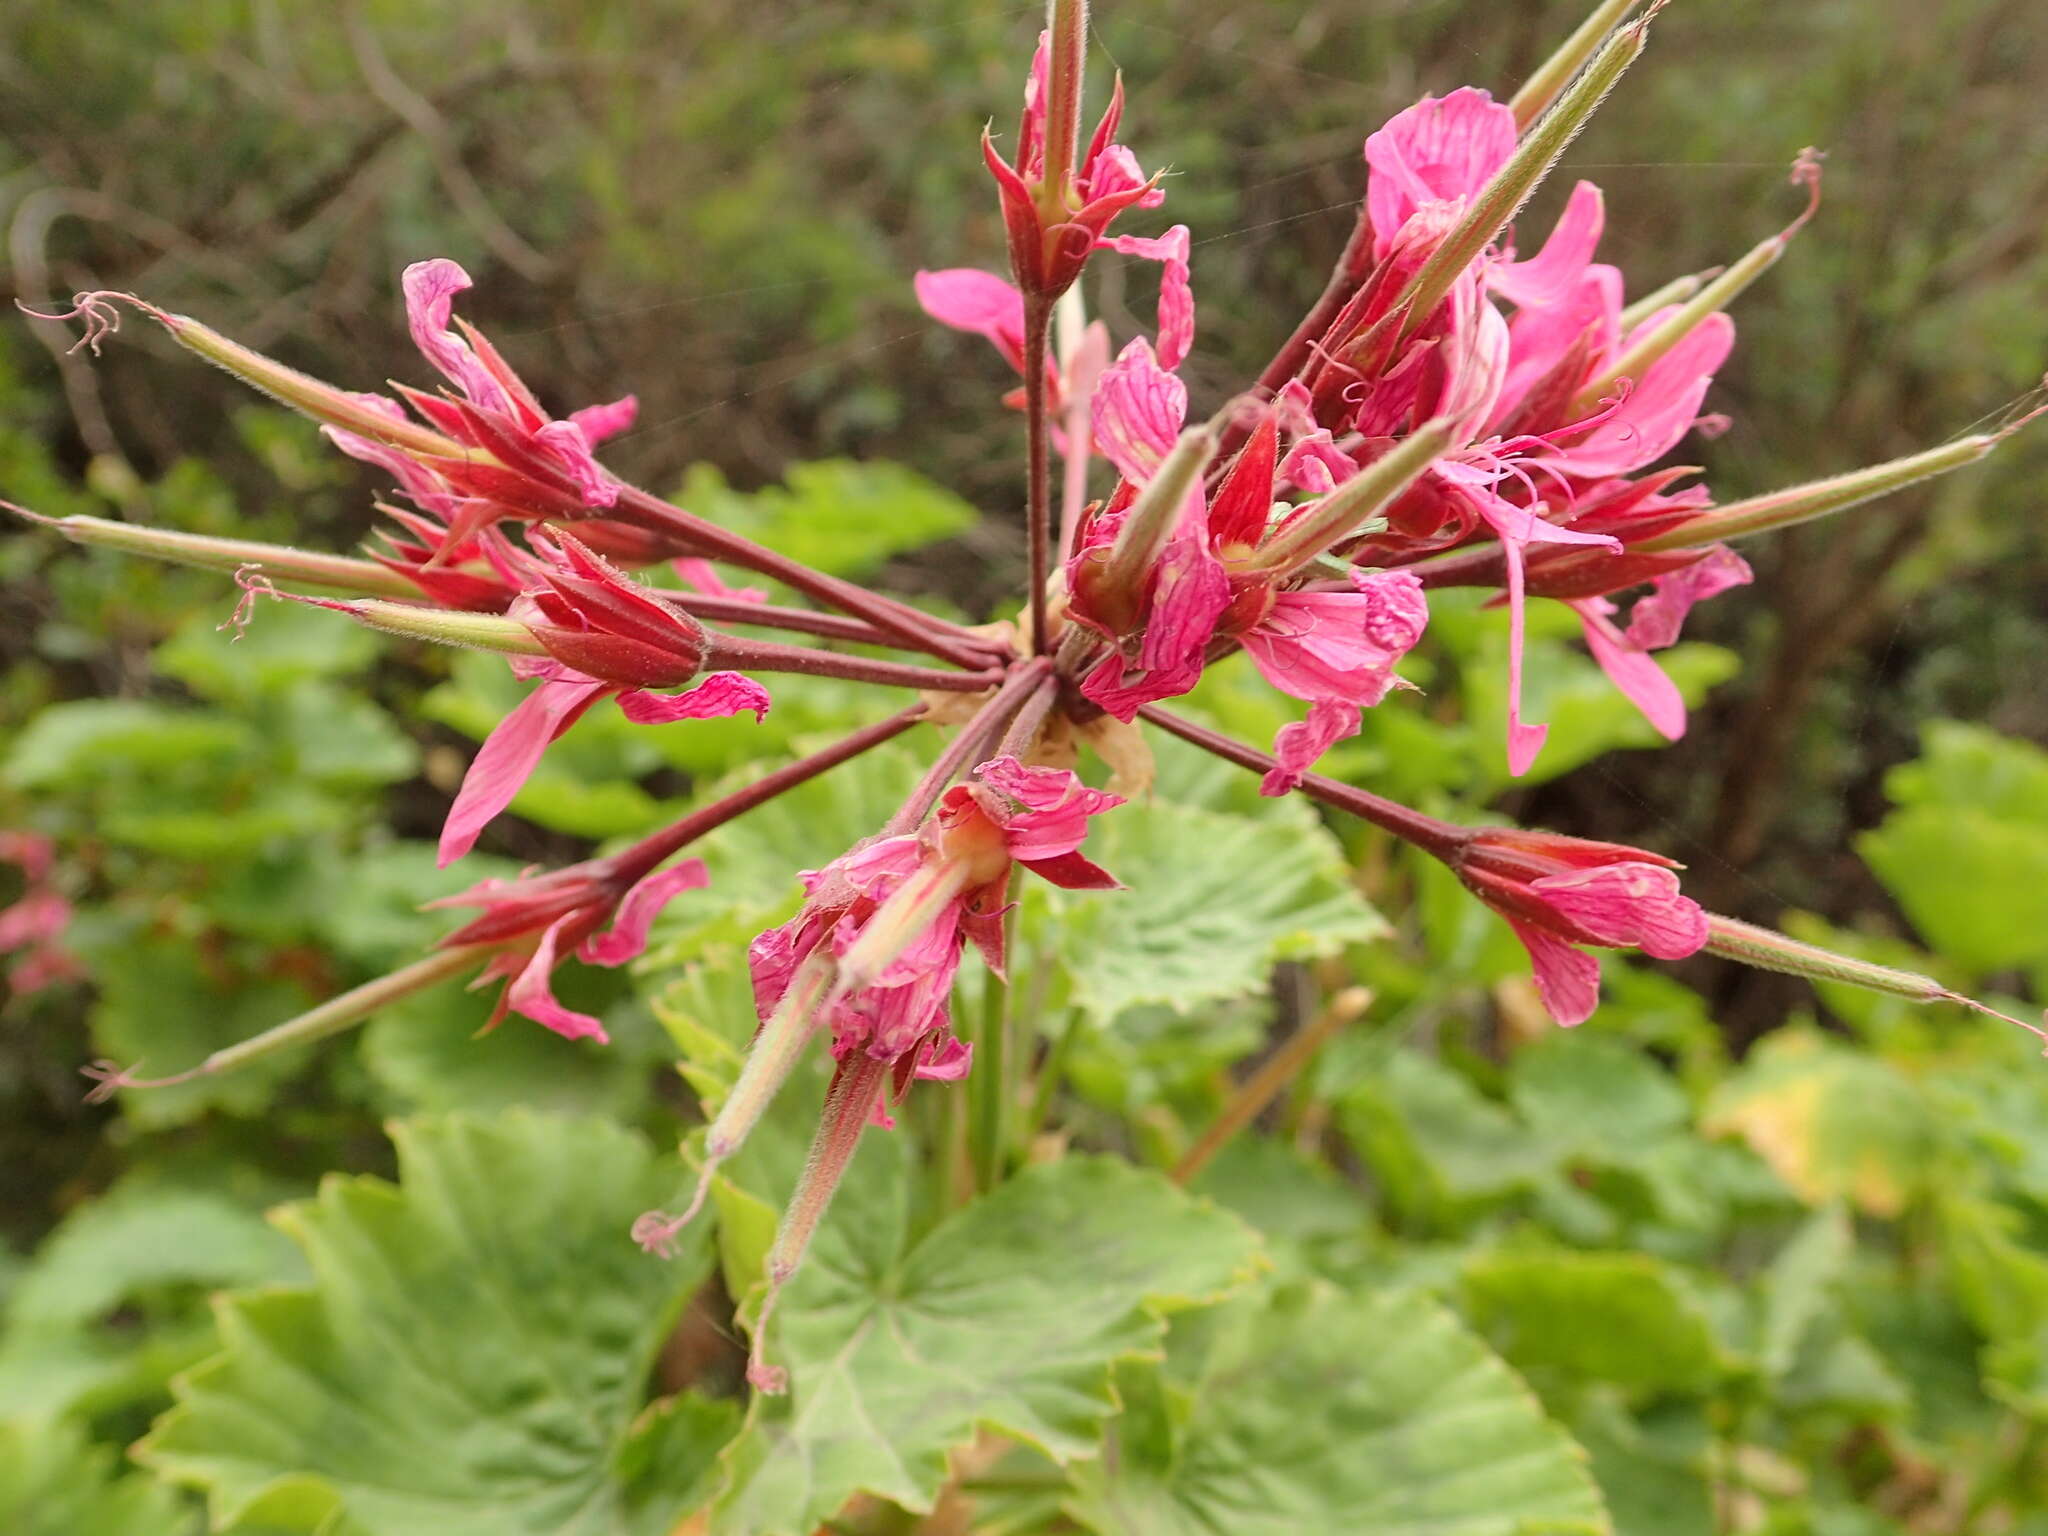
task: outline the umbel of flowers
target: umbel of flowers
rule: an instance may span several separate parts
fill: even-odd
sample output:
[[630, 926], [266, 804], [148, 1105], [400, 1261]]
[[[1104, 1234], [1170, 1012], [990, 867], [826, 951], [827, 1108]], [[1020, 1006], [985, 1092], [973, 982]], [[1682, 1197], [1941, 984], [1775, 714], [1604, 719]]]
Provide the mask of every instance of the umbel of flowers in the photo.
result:
[[[635, 419], [632, 396], [554, 417], [454, 303], [471, 281], [453, 261], [419, 261], [402, 279], [410, 333], [442, 386], [359, 394], [304, 375], [131, 294], [82, 293], [72, 309], [95, 352], [129, 307], [196, 353], [318, 421], [334, 446], [389, 476], [388, 526], [366, 558], [148, 530], [89, 518], [41, 519], [71, 538], [234, 572], [246, 595], [309, 602], [379, 629], [497, 651], [533, 688], [478, 750], [446, 819], [441, 861], [463, 857], [561, 733], [605, 700], [648, 727], [770, 710], [773, 674], [803, 672], [899, 693], [894, 713], [614, 854], [450, 897], [478, 913], [422, 959], [167, 1079], [100, 1064], [101, 1093], [225, 1071], [259, 1054], [344, 1029], [393, 998], [461, 973], [500, 987], [490, 1023], [512, 1012], [571, 1037], [605, 1038], [600, 1023], [557, 1002], [550, 978], [566, 962], [616, 966], [641, 953], [660, 907], [708, 877], [686, 849], [716, 827], [891, 738], [946, 732], [921, 783], [853, 849], [820, 848], [795, 916], [750, 946], [758, 1028], [740, 1079], [704, 1135], [697, 1196], [680, 1215], [647, 1214], [633, 1236], [665, 1252], [796, 1064], [821, 1048], [837, 1063], [812, 1152], [771, 1251], [748, 1376], [764, 1392], [784, 1384], [766, 1357], [767, 1323], [862, 1135], [917, 1081], [955, 1082], [973, 1066], [948, 1009], [968, 949], [999, 976], [1014, 885], [1032, 878], [1118, 900], [1116, 879], [1084, 854], [1090, 824], [1124, 802], [1083, 779], [1072, 743], [1089, 743], [1126, 793], [1143, 792], [1146, 728], [1166, 731], [1259, 774], [1264, 794], [1298, 793], [1359, 816], [1443, 862], [1527, 947], [1541, 1001], [1566, 1026], [1598, 1006], [1598, 947], [1676, 960], [1704, 949], [1765, 967], [1965, 1004], [1930, 978], [1864, 965], [1701, 910], [1659, 853], [1515, 828], [1454, 826], [1313, 770], [1370, 707], [1400, 707], [1402, 660], [1427, 631], [1430, 592], [1457, 585], [1495, 589], [1509, 610], [1505, 760], [1523, 774], [1543, 749], [1546, 727], [1522, 714], [1524, 609], [1533, 598], [1569, 605], [1599, 666], [1666, 738], [1685, 731], [1685, 706], [1654, 655], [1675, 641], [1690, 607], [1751, 580], [1729, 541], [1815, 518], [1983, 458], [2025, 420], [1871, 468], [1729, 504], [1666, 459], [1690, 433], [1715, 429], [1701, 404], [1736, 335], [1728, 304], [1778, 258], [1819, 205], [1819, 156], [1803, 152], [1791, 174], [1807, 199], [1796, 219], [1723, 269], [1631, 298], [1622, 271], [1598, 259], [1606, 212], [1600, 188], [1580, 181], [1547, 232], [1517, 220], [1529, 196], [1646, 45], [1655, 13], [1608, 1], [1509, 103], [1471, 87], [1424, 99], [1365, 136], [1357, 224], [1320, 297], [1255, 380], [1197, 410], [1178, 371], [1196, 342], [1187, 227], [1142, 235], [1118, 227], [1167, 198], [1122, 143], [1123, 85], [1083, 138], [1084, 0], [1051, 0], [1012, 147], [981, 142], [1007, 236], [1007, 275], [967, 268], [916, 273], [916, 297], [936, 320], [986, 337], [1021, 377], [1028, 584], [1015, 621], [973, 630], [816, 571], [616, 478], [596, 454]], [[1163, 707], [1235, 650], [1303, 711], [1266, 749], [1224, 737]], [[1116, 349], [1078, 299], [1090, 260], [1105, 251], [1158, 264], [1157, 329]], [[711, 561], [774, 579], [796, 602], [726, 585]], [[656, 587], [633, 574], [665, 563], [684, 587]]]

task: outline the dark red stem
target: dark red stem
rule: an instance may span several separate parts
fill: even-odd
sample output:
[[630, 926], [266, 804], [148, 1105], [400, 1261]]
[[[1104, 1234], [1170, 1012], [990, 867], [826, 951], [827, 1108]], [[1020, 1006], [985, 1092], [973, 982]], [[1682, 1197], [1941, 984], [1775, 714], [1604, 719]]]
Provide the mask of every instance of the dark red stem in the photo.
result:
[[985, 750], [1016, 712], [1032, 700], [1053, 678], [1050, 658], [1034, 657], [1013, 667], [1002, 685], [964, 725], [933, 764], [880, 835], [900, 835], [915, 828], [946, 788]]
[[[1467, 830], [1368, 792], [1318, 774], [1304, 775], [1299, 791], [1322, 804], [1353, 814], [1450, 864], [1468, 839]], [[1279, 766], [1276, 758], [1150, 704], [1138, 710], [1141, 717], [1178, 737], [1251, 771], [1265, 773]]]
[[769, 576], [813, 598], [861, 618], [909, 646], [969, 668], [981, 667], [984, 657], [963, 629], [849, 582], [822, 573], [660, 499], [636, 487], [622, 485], [617, 505], [607, 514], [612, 520], [693, 541], [708, 557], [722, 559]]
[[[721, 597], [649, 588], [653, 596], [705, 621], [749, 627], [776, 629], [863, 644], [902, 648], [906, 641], [861, 620], [834, 613], [762, 603], [739, 598]], [[983, 666], [1000, 659], [992, 650]]]
[[976, 693], [998, 685], [1003, 676], [1001, 670], [988, 667], [984, 658], [982, 671], [959, 671], [843, 654], [814, 648], [711, 634], [703, 663], [707, 668], [794, 673], [921, 689]]

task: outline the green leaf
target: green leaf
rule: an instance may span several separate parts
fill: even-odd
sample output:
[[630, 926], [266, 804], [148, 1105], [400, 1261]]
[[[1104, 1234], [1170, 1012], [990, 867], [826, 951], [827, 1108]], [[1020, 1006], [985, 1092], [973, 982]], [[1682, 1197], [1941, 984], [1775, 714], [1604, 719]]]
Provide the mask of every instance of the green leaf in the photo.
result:
[[[297, 1014], [313, 1001], [299, 985], [278, 976], [223, 974], [217, 962], [211, 969], [195, 946], [166, 937], [90, 946], [87, 953], [100, 994], [92, 1014], [94, 1039], [101, 1054], [147, 1076], [166, 1075], [199, 1064], [213, 1051], [243, 1041]], [[307, 1052], [289, 1051], [256, 1060], [233, 1072], [166, 1087], [125, 1090], [119, 1095], [124, 1117], [144, 1129], [184, 1124], [215, 1108], [238, 1115], [256, 1115], [268, 1107], [281, 1080], [307, 1067]]]
[[1976, 726], [1953, 721], [1934, 720], [1922, 726], [1923, 756], [1894, 768], [1885, 777], [1885, 793], [1900, 806], [1970, 807], [1999, 819], [2048, 827], [2048, 753], [2035, 745]]
[[1792, 1367], [1803, 1339], [1828, 1308], [1831, 1289], [1848, 1264], [1853, 1240], [1846, 1217], [1838, 1207], [1829, 1206], [1813, 1214], [1774, 1259], [1764, 1281], [1761, 1335], [1757, 1351], [1760, 1367], [1771, 1376], [1780, 1376]]
[[777, 1315], [770, 1356], [790, 1368], [792, 1391], [785, 1399], [756, 1399], [748, 1427], [727, 1454], [729, 1482], [714, 1529], [753, 1536], [806, 1536], [856, 1492], [868, 1491], [915, 1510], [928, 1510], [945, 1476], [947, 1454], [985, 1426], [1035, 1445], [1062, 1462], [1093, 1455], [1103, 1420], [1115, 1409], [1109, 1369], [1120, 1358], [1157, 1352], [1165, 1331], [1161, 1309], [1215, 1297], [1245, 1277], [1258, 1254], [1256, 1235], [1235, 1218], [1174, 1189], [1163, 1177], [1108, 1158], [1078, 1156], [1031, 1167], [910, 1243], [899, 1140], [871, 1138]]
[[1512, 1060], [1510, 1097], [1528, 1125], [1562, 1147], [1631, 1161], [1648, 1145], [1682, 1130], [1690, 1119], [1690, 1103], [1671, 1075], [1642, 1052], [1619, 1039], [1584, 1032], [1552, 1030], [1517, 1052]]
[[1200, 1004], [1262, 990], [1276, 961], [1319, 957], [1385, 934], [1387, 926], [1350, 884], [1340, 848], [1330, 833], [1287, 814], [1272, 820], [1209, 812], [1156, 801], [1128, 805], [1097, 821], [1084, 851], [1128, 888], [1110, 892], [1033, 891], [1036, 922], [1026, 922], [1027, 938], [1039, 955], [1055, 956], [1072, 979], [1074, 1003], [1105, 1024], [1130, 1006], [1158, 1003], [1185, 1012]]
[[2048, 825], [2016, 823], [1970, 807], [1925, 805], [1894, 811], [1880, 826], [1856, 839], [1857, 851], [1879, 876], [1932, 948], [1979, 976], [2048, 957]]
[[770, 485], [750, 494], [732, 491], [716, 467], [700, 464], [691, 469], [677, 501], [704, 517], [757, 540], [802, 563], [837, 576], [858, 576], [873, 570], [894, 555], [964, 532], [980, 519], [972, 505], [904, 465], [885, 461], [824, 460], [792, 464], [786, 472], [787, 489]]
[[151, 654], [155, 670], [179, 680], [204, 697], [230, 703], [286, 693], [308, 682], [364, 670], [376, 657], [380, 643], [378, 635], [343, 615], [284, 602], [258, 604], [244, 627], [222, 626], [220, 612], [205, 609], [194, 615]]
[[1411, 1221], [1452, 1225], [1538, 1181], [1555, 1163], [1555, 1152], [1457, 1073], [1415, 1050], [1402, 1049], [1392, 1052], [1378, 1071], [1354, 1086], [1340, 1104], [1340, 1122], [1382, 1184], [1391, 1204]]
[[645, 1099], [648, 1053], [644, 1048], [656, 1034], [644, 1021], [621, 1017], [632, 1010], [604, 1008], [599, 995], [617, 996], [619, 980], [579, 967], [564, 967], [555, 983], [566, 1005], [602, 1016], [613, 1036], [610, 1044], [569, 1039], [516, 1014], [482, 1035], [494, 991], [473, 995], [451, 981], [397, 1002], [380, 1012], [361, 1034], [360, 1058], [393, 1104], [409, 1113], [463, 1109], [484, 1113], [517, 1106], [568, 1114], [630, 1114]]
[[1729, 1369], [1709, 1315], [1682, 1272], [1643, 1253], [1503, 1250], [1474, 1256], [1465, 1266], [1463, 1292], [1466, 1310], [1480, 1329], [1518, 1368], [1611, 1383], [1635, 1391], [1705, 1391]]
[[191, 1536], [198, 1523], [170, 1490], [140, 1475], [116, 1475], [112, 1448], [90, 1446], [81, 1428], [64, 1420], [0, 1419], [0, 1529], [12, 1536]]
[[1526, 1387], [1442, 1306], [1414, 1292], [1346, 1294], [1317, 1286], [1225, 1306], [1202, 1330], [1174, 1329], [1169, 1372], [1189, 1383], [1145, 1419], [1130, 1411], [1113, 1423], [1112, 1453], [1078, 1470], [1071, 1513], [1104, 1536], [1291, 1536], [1307, 1532], [1343, 1532], [1347, 1536], [1524, 1536], [1537, 1532], [1606, 1532], [1609, 1527], [1582, 1453], [1542, 1412]]
[[132, 1180], [71, 1214], [42, 1246], [10, 1296], [7, 1313], [10, 1329], [74, 1326], [95, 1320], [127, 1301], [167, 1287], [253, 1285], [299, 1278], [304, 1272], [289, 1244], [257, 1215], [220, 1193], [167, 1187], [154, 1180]]
[[1802, 1200], [1815, 1207], [1842, 1198], [1868, 1214], [1895, 1218], [1927, 1184], [1942, 1134], [1917, 1086], [1888, 1063], [1835, 1042], [1809, 1028], [1791, 1027], [1770, 1035], [1711, 1097], [1700, 1122], [1704, 1135], [1740, 1134]]
[[141, 700], [95, 699], [51, 705], [41, 710], [16, 739], [0, 771], [6, 783], [21, 789], [73, 788], [83, 783], [98, 783], [162, 769], [180, 769], [192, 764], [235, 759], [255, 751], [258, 740], [248, 724], [208, 711], [178, 708]]
[[[513, 1112], [488, 1121], [458, 1116], [397, 1123], [400, 1183], [331, 1176], [316, 1199], [282, 1209], [277, 1220], [306, 1252], [317, 1278], [314, 1288], [231, 1295], [219, 1309], [225, 1352], [178, 1383], [179, 1404], [138, 1448], [138, 1457], [176, 1481], [206, 1488], [217, 1524], [257, 1515], [276, 1529], [323, 1533], [343, 1517], [376, 1536], [653, 1536], [684, 1515], [694, 1469], [667, 1484], [679, 1431], [661, 1428], [663, 1456], [632, 1449], [648, 1371], [682, 1304], [706, 1271], [702, 1246], [674, 1265], [647, 1258], [625, 1236], [634, 1216], [674, 1195], [677, 1171], [660, 1167], [642, 1139], [608, 1124]], [[638, 1466], [662, 1485], [630, 1488], [620, 1469]], [[694, 1412], [685, 1422], [708, 1434], [718, 1429]]]

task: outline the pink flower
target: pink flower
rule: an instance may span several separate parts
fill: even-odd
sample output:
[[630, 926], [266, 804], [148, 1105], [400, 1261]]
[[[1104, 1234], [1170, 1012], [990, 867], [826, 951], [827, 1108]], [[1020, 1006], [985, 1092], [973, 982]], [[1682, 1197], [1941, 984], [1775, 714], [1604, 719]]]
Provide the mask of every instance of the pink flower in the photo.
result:
[[615, 968], [643, 953], [653, 919], [676, 894], [708, 885], [708, 874], [701, 860], [690, 859], [651, 873], [629, 852], [589, 861], [547, 874], [508, 882], [489, 878], [461, 893], [427, 904], [431, 907], [479, 907], [483, 912], [440, 942], [441, 949], [484, 944], [504, 945], [489, 961], [473, 985], [506, 982], [485, 1028], [494, 1028], [508, 1012], [517, 1012], [569, 1038], [608, 1039], [599, 1019], [564, 1007], [552, 993], [551, 976], [571, 950], [585, 963]]
[[1530, 954], [1538, 994], [1553, 1017], [1566, 1026], [1583, 1022], [1598, 1005], [1598, 964], [1578, 946], [1633, 947], [1659, 959], [1681, 959], [1698, 951], [1709, 938], [1704, 910], [1681, 893], [1673, 861], [1636, 848], [1506, 828], [1481, 828], [1470, 833], [1451, 861], [1464, 884], [1505, 919]]
[[[1105, 570], [1132, 497], [1125, 490], [1085, 526], [1067, 570], [1071, 619], [1112, 642], [1112, 649], [1081, 678], [1083, 696], [1118, 718], [1129, 721], [1142, 706], [1192, 689], [1219, 639], [1241, 643], [1269, 683], [1312, 704], [1308, 720], [1282, 729], [1275, 746], [1284, 767], [1267, 776], [1265, 793], [1284, 793], [1335, 741], [1358, 731], [1358, 710], [1378, 703], [1397, 682], [1392, 669], [1420, 637], [1428, 616], [1419, 581], [1409, 573], [1353, 574], [1351, 592], [1326, 592], [1279, 588], [1249, 564], [1264, 541], [1305, 512], [1298, 507], [1273, 520], [1281, 420], [1306, 421], [1306, 391], [1293, 387], [1269, 408], [1207, 503], [1192, 489], [1169, 538], [1137, 593], [1108, 592]], [[1095, 437], [1132, 485], [1148, 481], [1179, 434], [1186, 407], [1186, 390], [1139, 339], [1106, 371], [1097, 393]]]
[[14, 997], [25, 997], [61, 982], [80, 979], [87, 975], [82, 961], [61, 942], [75, 912], [72, 906], [54, 884], [56, 844], [40, 834], [14, 829], [0, 830], [0, 862], [16, 864], [24, 878], [24, 892], [16, 902], [0, 910], [0, 954], [20, 953], [8, 973], [8, 988]]
[[1078, 852], [1092, 817], [1123, 803], [1120, 797], [1088, 789], [1070, 771], [1027, 767], [1005, 756], [979, 765], [976, 782], [953, 786], [919, 832], [879, 839], [804, 877], [807, 901], [793, 920], [756, 938], [750, 952], [758, 1013], [765, 1024], [782, 1001], [800, 966], [820, 951], [834, 957], [838, 979], [825, 1005], [837, 1056], [860, 1052], [903, 1068], [898, 1093], [912, 1076], [959, 1076], [966, 1070], [965, 1049], [951, 1040], [948, 1006], [953, 978], [967, 942], [977, 945], [992, 970], [1003, 970], [1002, 922], [1013, 865], [1068, 889], [1114, 887], [1114, 879]]
[[758, 721], [771, 705], [765, 688], [736, 672], [714, 672], [680, 695], [646, 691], [679, 685], [696, 677], [708, 654], [707, 632], [685, 612], [658, 599], [567, 535], [556, 532], [550, 540], [536, 540], [535, 588], [521, 596], [510, 612], [549, 652], [550, 660], [513, 659], [513, 671], [540, 683], [486, 738], [467, 772], [444, 825], [439, 851], [443, 867], [469, 851], [483, 827], [507, 806], [536, 767], [547, 746], [568, 731], [599, 699], [613, 695], [627, 718], [643, 725], [753, 713]]

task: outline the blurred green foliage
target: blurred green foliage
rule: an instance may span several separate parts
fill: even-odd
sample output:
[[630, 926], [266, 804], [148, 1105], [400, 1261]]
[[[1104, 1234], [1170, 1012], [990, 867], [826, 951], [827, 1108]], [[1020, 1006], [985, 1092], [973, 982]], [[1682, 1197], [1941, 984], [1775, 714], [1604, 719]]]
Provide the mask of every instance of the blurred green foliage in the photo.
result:
[[[1417, 1529], [1698, 1533], [2048, 1531], [2048, 1079], [2006, 1025], [1699, 964], [1672, 975], [1609, 961], [1603, 1012], [1571, 1036], [1539, 1028], [1513, 939], [1439, 870], [1167, 742], [1157, 802], [1105, 824], [1102, 856], [1143, 900], [1032, 894], [1017, 957], [1043, 1078], [1017, 1129], [1136, 1161], [1064, 1160], [942, 1216], [943, 1095], [871, 1145], [788, 1312], [800, 1385], [878, 1318], [860, 1378], [928, 1406], [949, 1353], [946, 1296], [1035, 1264], [1034, 1233], [1071, 1230], [1076, 1261], [970, 1323], [979, 1405], [892, 1422], [893, 1498], [916, 1505], [977, 1415], [1017, 1441], [968, 1480], [988, 1530]], [[53, 836], [91, 984], [8, 1001], [0, 1052], [0, 1528], [145, 1536], [196, 1528], [196, 1503], [111, 1458], [171, 1405], [171, 1377], [205, 1359], [149, 1455], [244, 1531], [554, 1530], [572, 1505], [603, 1530], [658, 1531], [719, 1488], [739, 1530], [816, 1523], [777, 1469], [811, 1466], [819, 1499], [863, 1485], [818, 1448], [866, 1432], [842, 1396], [817, 1443], [770, 1414], [739, 1426], [729, 1345], [653, 1367], [662, 1405], [642, 1412], [644, 1368], [700, 1269], [653, 1270], [615, 1238], [662, 1187], [678, 1108], [724, 1092], [750, 1019], [739, 947], [794, 902], [791, 874], [863, 836], [917, 763], [894, 749], [730, 828], [703, 849], [716, 881], [674, 905], [640, 976], [572, 970], [565, 1000], [604, 1015], [615, 1044], [579, 1047], [518, 1020], [477, 1041], [484, 1003], [449, 986], [388, 1010], [355, 1038], [99, 1111], [80, 1106], [76, 1066], [100, 1053], [167, 1071], [411, 957], [441, 929], [419, 902], [635, 831], [867, 716], [843, 686], [790, 679], [768, 723], [641, 730], [594, 711], [460, 870], [436, 871], [430, 839], [472, 745], [517, 692], [497, 663], [378, 643], [319, 614], [272, 607], [234, 639], [222, 579], [80, 551], [29, 532], [0, 541], [0, 821]], [[991, 111], [1006, 132], [1037, 9], [900, 4], [420, 7], [22, 2], [0, 19], [0, 196], [14, 297], [128, 286], [347, 384], [416, 376], [392, 288], [405, 261], [448, 253], [480, 279], [470, 309], [554, 404], [640, 393], [644, 424], [607, 456], [624, 472], [823, 565], [992, 615], [1017, 585], [1015, 436], [997, 360], [916, 314], [912, 269], [999, 260], [999, 230], [972, 140]], [[1500, 766], [1502, 616], [1448, 594], [1412, 671], [1429, 693], [1373, 712], [1332, 770], [1451, 815], [1504, 814], [1685, 856], [1709, 904], [1962, 987], [2048, 997], [2047, 716], [2034, 683], [2048, 556], [2034, 513], [2048, 449], [2025, 436], [1979, 471], [1752, 551], [1761, 581], [1708, 609], [1670, 664], [1696, 710], [1692, 736], [1664, 752], [1576, 648], [1562, 612], [1533, 615], [1531, 715], [1555, 725], [1540, 782], [1510, 788]], [[1998, 409], [2043, 367], [2046, 21], [2025, 3], [1858, 0], [1793, 9], [1738, 1], [1671, 9], [1650, 54], [1564, 165], [1608, 189], [1608, 251], [1640, 287], [1731, 257], [1788, 216], [1781, 167], [1808, 141], [1831, 150], [1824, 215], [1739, 311], [1742, 341], [1709, 402], [1736, 425], [1700, 453], [1729, 497], [1911, 450]], [[1426, 89], [1513, 85], [1577, 5], [1102, 4], [1099, 57], [1132, 87], [1127, 135], [1196, 233], [1198, 410], [1238, 387], [1316, 290], [1348, 227], [1362, 134]], [[0, 329], [0, 493], [33, 506], [343, 549], [365, 529], [371, 479], [154, 338], [126, 334], [96, 363], [26, 320]], [[1199, 1223], [1164, 1181], [1268, 1041], [1362, 983], [1377, 997], [1262, 1124], [1202, 1171]], [[279, 1408], [278, 1360], [306, 1365], [324, 1328], [411, 1341], [403, 1379], [320, 1354], [304, 1413], [357, 1404], [377, 1434], [405, 1418], [414, 1487], [393, 1491]], [[720, 1184], [717, 1271], [742, 1300], [801, 1146], [812, 1083]], [[1270, 737], [1282, 704], [1238, 667], [1218, 668], [1191, 707], [1248, 738]], [[1105, 262], [1096, 302], [1121, 336], [1150, 317], [1150, 288]], [[561, 1308], [552, 1381], [500, 1368], [536, 1355], [530, 1309]], [[602, 1202], [541, 1188], [561, 1163], [616, 1172]], [[338, 1168], [354, 1177], [269, 1228], [260, 1214]], [[1094, 1201], [1130, 1213], [1122, 1232], [1071, 1225]], [[416, 1387], [457, 1362], [461, 1412]], [[283, 1426], [254, 1453], [236, 1414]]]

